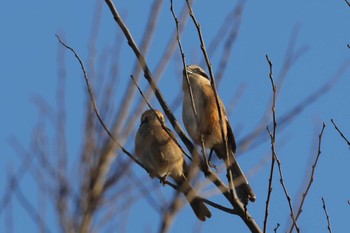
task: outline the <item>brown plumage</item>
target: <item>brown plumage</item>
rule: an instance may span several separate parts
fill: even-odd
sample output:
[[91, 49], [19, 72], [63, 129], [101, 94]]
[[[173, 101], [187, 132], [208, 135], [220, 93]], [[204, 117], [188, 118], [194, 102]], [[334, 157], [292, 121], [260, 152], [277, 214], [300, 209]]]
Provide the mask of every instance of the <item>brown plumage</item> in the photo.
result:
[[186, 164], [181, 150], [178, 145], [174, 142], [175, 137], [171, 138], [164, 128], [161, 125], [166, 126], [163, 114], [156, 109], [154, 113], [152, 110], [146, 110], [141, 117], [141, 124], [138, 130], [135, 141], [135, 149], [136, 153], [152, 178], [156, 176], [157, 177], [165, 178], [169, 176], [175, 180], [179, 187], [181, 192], [183, 192], [199, 220], [205, 221], [206, 219], [211, 217], [211, 213], [204, 203], [202, 202], [197, 193], [191, 186], [186, 178], [187, 165]]
[[249, 200], [254, 202], [256, 198], [254, 192], [249, 184], [247, 179], [239, 166], [235, 158], [236, 148], [236, 144], [233, 132], [226, 114], [225, 108], [220, 99], [219, 100], [223, 115], [224, 121], [224, 133], [227, 137], [228, 141], [228, 158], [226, 153], [224, 141], [222, 137], [219, 114], [213, 89], [212, 89], [210, 81], [203, 69], [196, 65], [188, 65], [186, 69], [189, 81], [191, 85], [194, 100], [197, 114], [197, 120], [193, 111], [189, 89], [184, 70], [183, 85], [183, 90], [184, 94], [182, 116], [185, 127], [189, 134], [196, 144], [201, 145], [201, 137], [203, 136], [205, 147], [214, 150], [218, 157], [224, 160], [227, 169], [230, 169], [234, 179], [234, 183], [237, 194], [240, 200], [243, 204], [247, 204]]

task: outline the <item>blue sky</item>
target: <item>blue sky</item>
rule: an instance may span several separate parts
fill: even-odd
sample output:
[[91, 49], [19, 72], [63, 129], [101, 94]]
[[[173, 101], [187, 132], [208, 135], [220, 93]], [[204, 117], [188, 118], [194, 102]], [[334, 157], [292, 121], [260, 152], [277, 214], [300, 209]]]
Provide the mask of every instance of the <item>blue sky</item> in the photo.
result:
[[[300, 1], [249, 1], [245, 3], [239, 34], [232, 50], [219, 92], [224, 103], [229, 106], [236, 94], [242, 91], [230, 118], [239, 143], [246, 135], [256, 128], [268, 105], [271, 95], [271, 85], [268, 77], [269, 67], [264, 55], [268, 54], [273, 63], [274, 75], [277, 81], [293, 30], [296, 34], [295, 51], [304, 51], [302, 55], [289, 70], [277, 100], [277, 117], [282, 116], [330, 80], [343, 67], [341, 76], [332, 84], [332, 88], [300, 113], [297, 118], [277, 131], [277, 153], [281, 161], [286, 184], [295, 206], [299, 201], [300, 189], [309, 177], [311, 165], [317, 152], [317, 138], [324, 121], [327, 125], [323, 137], [322, 152], [315, 174], [315, 178], [298, 224], [304, 232], [327, 232], [325, 216], [322, 207], [321, 197], [325, 198], [334, 232], [344, 232], [348, 227], [350, 189], [348, 183], [350, 158], [348, 147], [335, 130], [330, 121], [332, 117], [349, 139], [350, 129], [349, 89], [350, 85], [350, 49], [346, 47], [350, 40], [350, 9], [344, 1]], [[7, 174], [9, 170], [16, 171], [20, 166], [20, 158], [9, 141], [14, 137], [29, 149], [34, 128], [42, 118], [33, 100], [40, 95], [55, 109], [58, 74], [57, 54], [62, 48], [57, 42], [55, 34], [59, 34], [66, 42], [76, 50], [86, 63], [89, 54], [88, 47], [95, 9], [99, 8], [95, 1], [72, 1], [65, 0], [57, 2], [27, 1], [20, 3], [9, 1], [3, 2], [0, 11], [1, 42], [0, 47], [0, 105], [2, 109], [0, 124], [0, 198], [7, 185]], [[81, 148], [81, 135], [83, 131], [83, 119], [86, 90], [79, 65], [71, 54], [67, 53], [64, 65], [67, 73], [66, 85], [67, 127], [70, 155], [76, 155]], [[270, 162], [262, 163], [270, 154], [270, 144], [266, 142], [248, 151], [242, 151], [239, 161], [257, 194], [257, 202], [250, 205], [249, 210], [258, 223], [262, 227]], [[121, 45], [121, 68], [119, 74], [119, 88], [124, 89], [135, 61], [135, 56], [123, 38], [106, 5], [102, 3], [102, 14], [96, 49], [98, 57], [105, 50], [111, 49], [116, 42]], [[214, 2], [208, 1], [195, 1], [194, 11], [201, 26], [205, 42], [209, 45], [228, 13], [236, 6], [237, 1], [227, 1]], [[169, 10], [169, 1], [164, 1], [157, 26], [147, 59], [151, 71], [155, 70], [174, 28], [174, 21]], [[115, 1], [115, 5], [123, 17], [137, 43], [141, 41], [149, 12], [152, 4], [145, 1]], [[274, 190], [270, 212], [269, 233], [280, 222], [280, 233], [288, 228], [288, 206], [276, 173], [274, 179]], [[159, 84], [160, 88], [169, 103], [181, 88], [181, 79], [176, 74], [181, 68], [181, 58], [177, 49]], [[132, 208], [132, 216], [143, 218], [136, 224], [130, 224], [128, 232], [157, 231], [159, 217], [143, 199]], [[202, 226], [202, 232], [222, 231], [232, 229], [238, 232], [248, 232], [240, 218], [212, 209], [213, 217]], [[202, 59], [198, 36], [190, 19], [181, 38], [188, 63], [199, 63]], [[20, 205], [14, 200], [15, 232], [37, 232], [35, 225]], [[177, 217], [173, 232], [192, 232], [195, 219], [190, 208], [186, 206]], [[27, 173], [20, 184], [21, 189], [34, 204], [38, 206], [38, 193], [32, 177]], [[56, 221], [52, 216], [52, 210], [48, 210], [47, 224], [53, 232], [60, 232]], [[220, 46], [211, 59], [215, 72], [224, 49]], [[5, 218], [3, 213], [0, 217], [0, 233], [5, 231]], [[135, 166], [135, 173], [142, 178], [144, 171]], [[175, 3], [175, 11], [179, 14], [183, 4]], [[179, 107], [174, 112], [181, 122], [181, 111]], [[127, 141], [124, 145], [132, 151], [133, 142]], [[165, 193], [172, 196], [172, 190], [165, 186]], [[226, 203], [219, 197], [212, 197], [222, 203]], [[116, 107], [121, 98], [117, 96]], [[160, 107], [153, 101], [155, 107]], [[142, 80], [141, 85], [147, 84]]]

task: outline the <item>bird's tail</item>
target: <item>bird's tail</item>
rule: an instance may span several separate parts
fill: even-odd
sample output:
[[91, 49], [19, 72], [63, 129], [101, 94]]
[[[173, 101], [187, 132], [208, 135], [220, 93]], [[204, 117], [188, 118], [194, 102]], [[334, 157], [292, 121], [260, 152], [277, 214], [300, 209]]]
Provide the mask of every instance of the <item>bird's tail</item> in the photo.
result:
[[193, 210], [198, 219], [202, 220], [200, 221], [205, 221], [206, 219], [211, 217], [211, 213], [207, 207], [200, 198], [197, 193], [192, 187], [184, 176], [180, 177], [182, 178], [175, 179], [178, 184], [181, 192], [183, 192], [186, 198]]
[[222, 147], [219, 147], [214, 149], [215, 153], [217, 154], [219, 158], [223, 159], [224, 159], [226, 167], [227, 171], [231, 171], [233, 179], [233, 181], [237, 195], [240, 200], [244, 205], [248, 204], [248, 200], [253, 202], [256, 200], [256, 196], [247, 179], [237, 162], [235, 158], [235, 153], [231, 151], [227, 154], [229, 154], [229, 160], [223, 158], [227, 158], [225, 151]]
[[252, 202], [256, 201], [256, 196], [247, 179], [237, 162], [236, 160], [233, 152], [229, 153], [230, 158], [229, 163], [226, 160], [225, 163], [228, 170], [229, 168], [231, 172], [233, 177], [233, 180], [237, 195], [240, 200], [244, 205], [248, 204], [248, 200]]

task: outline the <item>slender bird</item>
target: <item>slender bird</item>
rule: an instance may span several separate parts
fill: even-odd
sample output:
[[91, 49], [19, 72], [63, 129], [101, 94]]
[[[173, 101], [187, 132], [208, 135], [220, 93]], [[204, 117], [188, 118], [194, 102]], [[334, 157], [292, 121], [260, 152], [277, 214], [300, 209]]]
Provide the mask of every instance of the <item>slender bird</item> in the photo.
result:
[[176, 140], [173, 133], [166, 127], [164, 116], [159, 110], [146, 110], [141, 117], [141, 122], [135, 140], [135, 150], [137, 155], [142, 163], [149, 172], [151, 178], [158, 177], [165, 180], [168, 175], [176, 182], [190, 204], [195, 214], [200, 220], [205, 221], [206, 219], [211, 217], [211, 213], [207, 207], [202, 201], [195, 190], [191, 186], [185, 175], [188, 171], [188, 167], [186, 163], [181, 149], [175, 141]]
[[[196, 65], [188, 65], [183, 72], [183, 94], [184, 92], [182, 115], [184, 124], [187, 131], [192, 139], [196, 144], [201, 145], [203, 139], [205, 147], [214, 151], [219, 158], [224, 160], [227, 171], [231, 171], [234, 181], [235, 189], [238, 197], [243, 204], [248, 204], [248, 200], [254, 202], [256, 198], [253, 190], [249, 184], [247, 179], [242, 171], [235, 158], [236, 148], [236, 144], [234, 134], [226, 114], [225, 108], [220, 98], [219, 103], [223, 116], [223, 125], [224, 135], [227, 139], [228, 149], [228, 157], [225, 148], [225, 142], [222, 136], [220, 120], [215, 95], [209, 78], [202, 68]], [[194, 112], [191, 97], [190, 86], [192, 91], [193, 100], [196, 113]], [[186, 77], [186, 72], [190, 84], [189, 87]]]

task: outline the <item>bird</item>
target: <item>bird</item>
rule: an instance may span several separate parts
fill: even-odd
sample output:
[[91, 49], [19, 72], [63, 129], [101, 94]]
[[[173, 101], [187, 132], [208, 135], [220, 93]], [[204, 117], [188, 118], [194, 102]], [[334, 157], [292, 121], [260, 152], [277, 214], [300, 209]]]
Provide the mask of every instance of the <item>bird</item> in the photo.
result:
[[204, 203], [190, 184], [186, 176], [189, 169], [185, 161], [182, 150], [177, 143], [174, 134], [166, 127], [164, 115], [158, 110], [150, 110], [145, 111], [141, 116], [141, 123], [138, 129], [135, 139], [135, 152], [141, 162], [148, 171], [151, 178], [157, 177], [161, 179], [161, 181], [165, 181], [168, 176], [172, 178], [177, 184], [181, 193], [182, 191], [198, 219], [205, 221], [206, 219], [211, 217], [211, 212]]
[[[182, 114], [183, 122], [187, 131], [194, 142], [198, 145], [202, 145], [202, 141], [204, 142], [204, 146], [212, 151], [214, 151], [217, 156], [224, 161], [227, 171], [231, 171], [236, 192], [239, 199], [244, 205], [247, 205], [249, 200], [253, 203], [256, 199], [256, 196], [247, 179], [236, 160], [235, 156], [237, 148], [233, 131], [226, 113], [225, 107], [219, 97], [219, 104], [221, 109], [223, 120], [224, 139], [222, 136], [219, 113], [213, 88], [212, 88], [210, 79], [203, 69], [197, 65], [188, 65], [183, 71], [183, 83], [182, 87], [183, 91], [183, 103]], [[227, 137], [228, 153], [228, 157], [226, 151], [224, 138]], [[193, 110], [191, 96], [193, 96], [194, 107], [196, 111]], [[186, 77], [187, 72], [188, 82]], [[191, 85], [192, 95], [190, 90]]]

